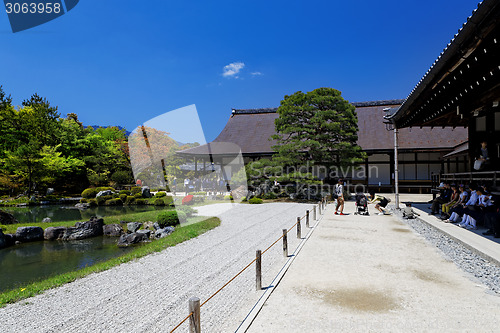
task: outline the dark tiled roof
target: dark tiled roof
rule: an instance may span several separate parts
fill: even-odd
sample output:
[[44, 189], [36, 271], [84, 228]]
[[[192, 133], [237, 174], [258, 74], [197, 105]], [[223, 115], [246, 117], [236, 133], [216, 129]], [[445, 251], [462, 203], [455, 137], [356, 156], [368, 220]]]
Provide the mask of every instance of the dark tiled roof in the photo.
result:
[[396, 99], [394, 100], [386, 100], [374, 101], [362, 102], [358, 102], [352, 103], [356, 108], [361, 107], [380, 106], [399, 105], [403, 103], [404, 101], [404, 99]]
[[[210, 149], [212, 154], [222, 154], [225, 146], [220, 143], [229, 142], [238, 145], [245, 156], [273, 154], [272, 147], [276, 141], [268, 139], [275, 133], [274, 119], [278, 118], [277, 108], [266, 108], [264, 109], [240, 109], [234, 110], [226, 125], [217, 138], [213, 141], [213, 145]], [[357, 111], [359, 132], [358, 133], [358, 143], [364, 151], [377, 150], [393, 150], [393, 132], [386, 129], [386, 125], [382, 121], [385, 107], [397, 107], [400, 100], [394, 100], [395, 104], [390, 104], [391, 101], [382, 101], [358, 103]], [[467, 130], [463, 128], [433, 128], [410, 128], [400, 129], [400, 149], [427, 149], [436, 148], [449, 150], [467, 140]], [[204, 155], [208, 153], [209, 146], [205, 145], [182, 151], [181, 154], [198, 155]]]

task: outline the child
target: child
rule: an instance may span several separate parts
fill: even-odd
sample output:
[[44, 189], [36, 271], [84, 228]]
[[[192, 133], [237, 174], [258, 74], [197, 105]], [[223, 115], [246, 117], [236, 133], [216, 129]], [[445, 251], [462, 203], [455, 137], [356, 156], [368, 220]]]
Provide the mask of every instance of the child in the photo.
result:
[[415, 219], [416, 217], [421, 215], [417, 213], [412, 209], [411, 203], [406, 203], [406, 207], [403, 210], [403, 218], [411, 219]]

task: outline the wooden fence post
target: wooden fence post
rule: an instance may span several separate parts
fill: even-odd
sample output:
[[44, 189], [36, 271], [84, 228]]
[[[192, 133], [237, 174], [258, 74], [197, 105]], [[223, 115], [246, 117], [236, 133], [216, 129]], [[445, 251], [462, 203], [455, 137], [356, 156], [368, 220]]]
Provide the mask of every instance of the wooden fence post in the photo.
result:
[[288, 256], [288, 251], [287, 234], [287, 229], [283, 229], [283, 254], [286, 259]]
[[189, 313], [193, 313], [190, 317], [190, 329], [189, 327], [190, 333], [201, 333], [200, 309], [200, 299], [196, 297], [193, 297], [189, 299]]
[[306, 227], [309, 228], [309, 210], [307, 210], [306, 213]]
[[262, 284], [261, 265], [261, 250], [257, 250], [256, 253], [256, 290], [258, 291], [262, 289]]
[[297, 238], [300, 239], [301, 239], [301, 221], [300, 217], [297, 217]]
[[317, 219], [316, 210], [316, 206], [314, 206], [313, 211], [313, 220], [316, 221]]
[[321, 202], [318, 202], [318, 207], [319, 215], [321, 215]]

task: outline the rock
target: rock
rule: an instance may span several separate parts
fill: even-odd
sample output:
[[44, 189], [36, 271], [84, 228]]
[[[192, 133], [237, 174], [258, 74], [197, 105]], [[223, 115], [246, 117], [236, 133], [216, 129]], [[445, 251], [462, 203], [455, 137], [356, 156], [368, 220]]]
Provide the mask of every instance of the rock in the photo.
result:
[[65, 234], [67, 230], [67, 228], [65, 227], [49, 227], [45, 229], [44, 234], [44, 239], [47, 240], [55, 240], [62, 239]]
[[3, 233], [2, 229], [0, 229], [0, 249], [5, 248], [3, 247], [7, 247], [7, 241], [5, 235]]
[[113, 191], [109, 190], [104, 190], [106, 191], [101, 191], [97, 193], [96, 198], [102, 196], [106, 196], [113, 195], [114, 193]]
[[103, 219], [101, 218], [92, 217], [89, 221], [85, 222], [77, 222], [74, 227], [67, 228], [65, 233], [62, 238], [64, 240], [78, 240], [93, 237], [99, 236], [103, 234], [103, 225], [104, 227]]
[[125, 247], [142, 242], [147, 241], [148, 239], [145, 233], [133, 233], [129, 234], [125, 234], [121, 235], [117, 243], [118, 247]]
[[42, 222], [43, 223], [48, 223], [52, 222], [51, 218], [47, 217], [43, 219]]
[[165, 237], [169, 235], [175, 231], [175, 228], [170, 226], [168, 227], [163, 228], [165, 229], [160, 229], [155, 232], [155, 238], [161, 238]]
[[0, 224], [6, 225], [9, 224], [16, 224], [20, 222], [16, 219], [15, 219], [13, 215], [4, 211], [0, 210]]
[[54, 188], [47, 188], [46, 195], [52, 195], [54, 192], [55, 191]]
[[105, 236], [112, 237], [117, 237], [121, 236], [124, 232], [124, 230], [121, 225], [117, 224], [111, 224], [107, 225], [104, 225], [103, 228], [103, 233]]
[[28, 242], [40, 240], [43, 240], [44, 234], [44, 230], [40, 227], [33, 226], [29, 226], [27, 227], [21, 227], [17, 228], [16, 235], [16, 241], [23, 242]]
[[90, 207], [90, 204], [88, 203], [77, 203], [75, 206], [75, 208], [82, 209], [86, 209]]
[[143, 223], [144, 229], [151, 230], [156, 230], [155, 226], [154, 225], [155, 223], [151, 221], [148, 221]]
[[151, 198], [152, 196], [150, 192], [150, 190], [148, 186], [143, 186], [141, 189], [142, 193], [142, 197], [145, 198]]
[[153, 224], [154, 230], [158, 230], [161, 229], [161, 228], [158, 222], [156, 222]]
[[134, 233], [142, 227], [142, 223], [136, 222], [129, 222], [131, 223], [127, 223], [127, 229], [129, 233]]
[[4, 234], [6, 243], [6, 246], [11, 246], [15, 244], [16, 242], [16, 235], [14, 234]]
[[49, 201], [40, 201], [40, 205], [49, 205], [52, 203]]
[[151, 230], [139, 230], [135, 233], [144, 234], [145, 234], [145, 235], [148, 240], [151, 236]]

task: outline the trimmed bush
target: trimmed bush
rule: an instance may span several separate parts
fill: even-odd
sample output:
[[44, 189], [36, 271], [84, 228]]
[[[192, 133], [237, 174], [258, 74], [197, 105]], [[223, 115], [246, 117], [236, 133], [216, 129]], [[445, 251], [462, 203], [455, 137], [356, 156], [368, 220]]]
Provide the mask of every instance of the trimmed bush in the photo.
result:
[[134, 195], [138, 193], [142, 193], [142, 191], [141, 187], [133, 187], [131, 190], [131, 194]]
[[136, 199], [134, 196], [127, 196], [125, 202], [126, 205], [129, 205], [134, 203]]
[[263, 200], [259, 198], [253, 197], [255, 198], [251, 198], [248, 202], [251, 204], [262, 204], [263, 202]]
[[247, 197], [245, 196], [246, 197], [242, 197], [241, 200], [242, 202], [246, 202], [247, 201]]
[[156, 199], [155, 199], [153, 204], [156, 206], [165, 206], [165, 202], [163, 198], [158, 198]]
[[161, 228], [163, 228], [167, 226], [173, 226], [177, 225], [182, 222], [186, 221], [186, 217], [187, 218], [185, 213], [181, 211], [170, 210], [170, 211], [161, 212], [157, 217], [157, 221]]
[[135, 193], [134, 196], [137, 200], [138, 199], [142, 198], [142, 194], [140, 193]]
[[119, 206], [123, 205], [123, 202], [118, 198], [115, 198], [107, 200], [105, 202], [106, 207], [107, 206]]
[[154, 197], [157, 198], [161, 198], [166, 196], [167, 194], [167, 193], [163, 191], [161, 192], [157, 192]]
[[225, 197], [224, 195], [224, 200], [233, 200], [233, 197], [230, 195], [226, 195]]
[[97, 188], [86, 188], [81, 194], [82, 197], [88, 199], [95, 198], [98, 192]]
[[124, 194], [128, 196], [129, 195], [131, 195], [131, 191], [127, 190], [123, 190], [119, 191], [120, 196], [121, 195]]
[[115, 189], [111, 187], [98, 187], [96, 188], [97, 192], [110, 190], [111, 191], [115, 191]]
[[166, 205], [173, 205], [174, 200], [173, 199], [171, 196], [167, 196], [166, 195], [165, 200]]
[[94, 207], [98, 206], [97, 200], [95, 199], [89, 199], [88, 202], [90, 206], [90, 207]]
[[80, 198], [80, 203], [88, 203], [88, 199], [84, 198], [82, 198], [81, 200]]
[[136, 205], [145, 205], [147, 204], [147, 200], [145, 199], [136, 199], [135, 202]]
[[124, 194], [120, 194], [119, 197], [122, 202], [125, 202], [127, 198], [127, 194], [123, 193]]
[[110, 195], [106, 195], [108, 196], [101, 196], [96, 198], [97, 204], [99, 205], [103, 205], [108, 200], [112, 199], [114, 198]]
[[277, 199], [277, 195], [273, 192], [270, 192], [265, 195], [264, 196], [265, 199]]
[[185, 196], [182, 200], [182, 205], [190, 205], [194, 203], [193, 198], [195, 197], [192, 195], [189, 195]]
[[198, 212], [197, 211], [197, 210], [189, 206], [181, 206], [175, 209], [179, 212], [183, 212], [185, 213], [187, 217], [191, 217]]

